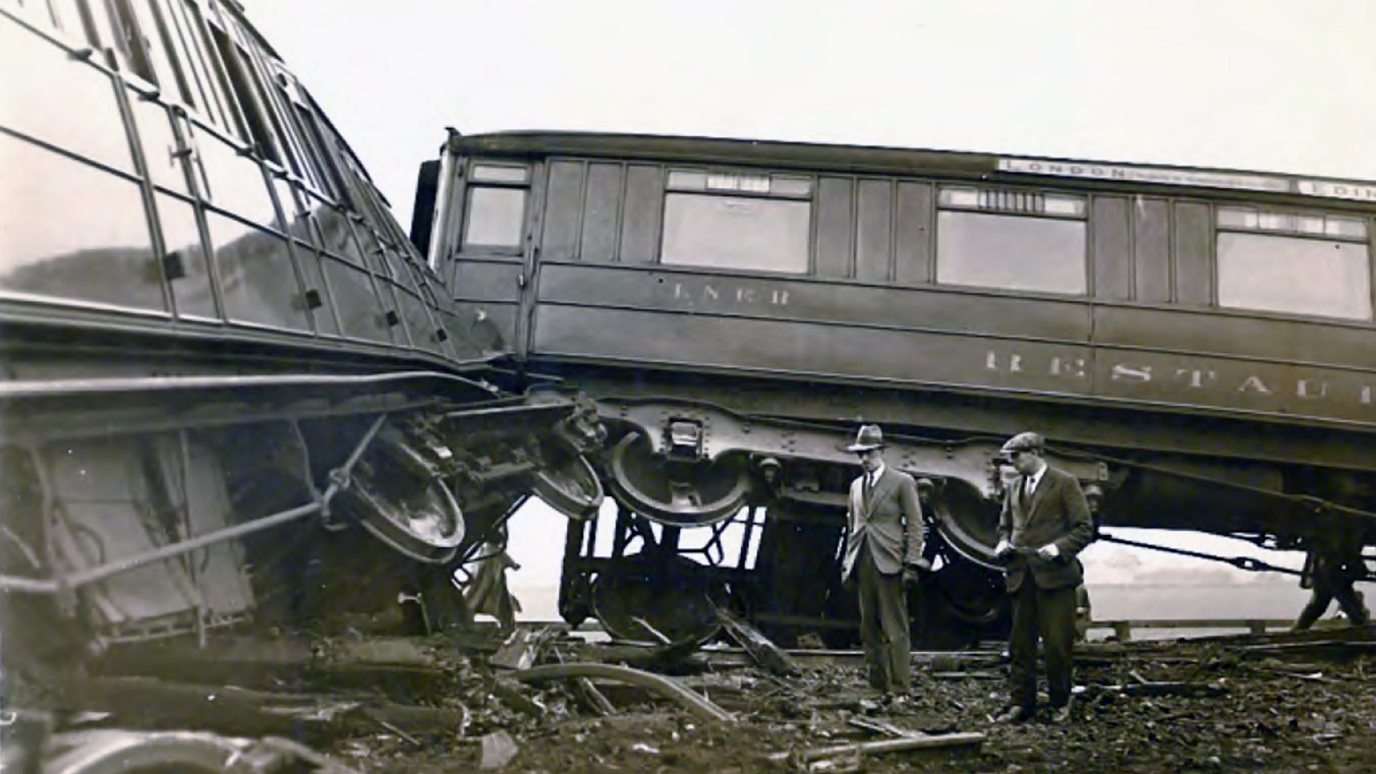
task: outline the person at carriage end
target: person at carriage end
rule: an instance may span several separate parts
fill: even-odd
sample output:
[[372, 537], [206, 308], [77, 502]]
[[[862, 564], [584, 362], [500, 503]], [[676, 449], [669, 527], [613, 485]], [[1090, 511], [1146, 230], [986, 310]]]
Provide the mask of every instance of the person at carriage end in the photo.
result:
[[921, 572], [932, 569], [923, 555], [923, 519], [916, 483], [910, 475], [885, 465], [883, 432], [878, 425], [862, 425], [853, 444], [845, 448], [858, 456], [864, 473], [852, 482], [849, 497], [847, 539], [843, 555], [842, 578], [847, 588], [858, 590], [861, 635], [870, 685], [891, 701], [903, 702], [911, 686], [911, 647], [905, 587], [915, 585]]
[[1352, 626], [1365, 626], [1370, 624], [1370, 614], [1365, 604], [1363, 593], [1354, 588], [1355, 581], [1367, 579], [1368, 573], [1362, 554], [1363, 543], [1355, 536], [1342, 529], [1320, 537], [1307, 553], [1305, 565], [1302, 571], [1300, 585], [1311, 590], [1310, 598], [1290, 631], [1303, 631], [1309, 629], [1324, 614], [1335, 598]]
[[998, 717], [1001, 722], [1020, 722], [1030, 719], [1036, 711], [1037, 654], [1039, 635], [1042, 640], [1052, 722], [1070, 722], [1071, 710], [1073, 644], [1076, 637], [1077, 588], [1083, 583], [1083, 567], [1077, 556], [1093, 539], [1094, 531], [1088, 503], [1077, 479], [1071, 474], [1050, 467], [1044, 459], [1044, 440], [1038, 433], [1024, 432], [1007, 440], [999, 454], [1021, 474], [1005, 493], [995, 553], [1004, 566], [1006, 588], [1012, 599], [1013, 617], [1010, 638], [1009, 708]]

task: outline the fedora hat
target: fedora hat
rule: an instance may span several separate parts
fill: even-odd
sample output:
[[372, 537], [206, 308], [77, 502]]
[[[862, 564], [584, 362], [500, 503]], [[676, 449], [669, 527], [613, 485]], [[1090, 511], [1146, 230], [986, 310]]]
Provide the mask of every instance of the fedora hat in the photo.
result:
[[883, 434], [879, 425], [862, 425], [859, 429], [855, 443], [846, 447], [846, 451], [858, 453], [884, 447]]

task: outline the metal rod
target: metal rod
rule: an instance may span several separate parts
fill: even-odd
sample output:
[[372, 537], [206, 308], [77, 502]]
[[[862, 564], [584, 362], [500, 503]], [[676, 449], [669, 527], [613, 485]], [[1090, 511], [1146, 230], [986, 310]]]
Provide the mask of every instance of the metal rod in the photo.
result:
[[217, 543], [233, 539], [298, 519], [317, 512], [323, 507], [323, 503], [311, 503], [260, 519], [213, 532], [135, 556], [72, 574], [68, 578], [69, 585], [74, 587], [84, 585], [135, 569], [157, 561], [174, 557]]
[[32, 593], [52, 593], [85, 585], [159, 561], [175, 557], [211, 545], [277, 526], [324, 510], [336, 494], [348, 487], [348, 476], [387, 418], [387, 414], [380, 414], [343, 465], [331, 472], [331, 483], [318, 501], [280, 512], [276, 514], [216, 531], [134, 556], [128, 557], [53, 580], [38, 580], [9, 576], [0, 576], [0, 590], [22, 591]]
[[349, 485], [348, 477], [386, 420], [388, 415], [384, 413], [380, 414], [343, 464], [330, 473], [331, 482], [321, 499], [326, 503], [332, 499], [335, 494]]
[[1302, 575], [1301, 571], [1285, 567], [1272, 565], [1261, 560], [1249, 557], [1225, 557], [1184, 549], [1151, 544], [1117, 537], [1101, 532], [1097, 539], [1103, 541], [1179, 555], [1225, 563], [1247, 571], [1268, 571], [1293, 575]]
[[407, 371], [361, 376], [339, 375], [237, 376], [175, 376], [128, 378], [25, 381], [7, 383], [0, 386], [0, 398], [14, 398], [111, 393], [218, 389], [240, 389], [257, 387], [374, 385], [392, 382], [420, 379], [431, 379], [455, 382], [494, 393], [496, 389], [482, 382], [452, 374], [426, 371]]

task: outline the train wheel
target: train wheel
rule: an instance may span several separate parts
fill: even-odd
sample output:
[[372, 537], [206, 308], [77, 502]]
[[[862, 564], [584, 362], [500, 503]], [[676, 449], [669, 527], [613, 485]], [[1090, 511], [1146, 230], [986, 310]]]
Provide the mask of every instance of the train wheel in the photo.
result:
[[733, 516], [744, 506], [750, 491], [749, 473], [745, 466], [729, 459], [721, 459], [705, 464], [683, 463], [663, 460], [652, 454], [648, 440], [637, 431], [626, 435], [614, 448], [611, 457], [612, 487], [619, 500], [637, 513], [663, 524], [685, 527], [710, 525]]
[[532, 484], [535, 494], [546, 503], [570, 519], [585, 521], [596, 515], [605, 495], [598, 476], [586, 459], [575, 451], [565, 448], [557, 448], [546, 455], [544, 463], [534, 475]]
[[994, 549], [998, 541], [999, 505], [985, 500], [970, 486], [954, 480], [948, 482], [939, 495], [932, 500], [932, 511], [936, 520], [938, 533], [946, 545], [962, 558], [988, 570], [1001, 570], [1001, 566], [994, 557]]
[[1009, 600], [1001, 574], [993, 572], [975, 563], [957, 558], [944, 565], [936, 574], [936, 587], [947, 611], [955, 618], [974, 627], [999, 627], [1001, 620], [1009, 615]]
[[620, 639], [660, 642], [707, 642], [721, 629], [714, 604], [724, 603], [725, 592], [708, 577], [703, 566], [673, 554], [637, 554], [614, 560], [600, 572], [592, 588], [592, 610], [608, 632]]
[[369, 532], [404, 555], [423, 562], [440, 564], [451, 560], [465, 535], [465, 524], [462, 512], [449, 488], [442, 479], [431, 474], [422, 452], [412, 446], [402, 433], [385, 431], [378, 435], [364, 458], [354, 470], [351, 486], [338, 494], [333, 502], [334, 509], [356, 521]]

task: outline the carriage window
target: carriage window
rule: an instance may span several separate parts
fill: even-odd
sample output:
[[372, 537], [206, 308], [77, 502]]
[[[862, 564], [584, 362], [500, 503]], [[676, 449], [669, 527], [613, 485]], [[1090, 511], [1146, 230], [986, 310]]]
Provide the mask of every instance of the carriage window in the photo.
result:
[[1352, 319], [1370, 319], [1372, 315], [1366, 221], [1357, 218], [1262, 211], [1243, 208], [1225, 208], [1218, 210], [1218, 282], [1220, 306], [1297, 314], [1304, 314]]
[[[6, 22], [0, 26], [0, 113], [6, 130], [30, 135], [67, 152], [92, 159], [127, 172], [134, 171], [133, 159], [111, 79], [97, 68], [83, 63], [74, 63], [61, 48], [27, 32], [20, 25]], [[15, 178], [6, 159], [0, 158], [0, 169], [8, 186]], [[72, 120], [69, 106], [80, 105], [82, 114], [91, 120]], [[17, 78], [7, 74], [25, 72], [27, 77]]]
[[264, 157], [279, 164], [282, 160], [267, 117], [261, 112], [267, 109], [259, 97], [257, 75], [248, 52], [234, 43], [227, 31], [211, 24], [210, 31], [212, 40], [220, 53], [229, 92], [236, 98], [248, 132], [246, 139], [251, 139], [257, 150]]
[[479, 186], [469, 189], [466, 233], [463, 241], [464, 247], [497, 247], [516, 248], [520, 246], [524, 220], [526, 189]]
[[811, 200], [813, 178], [763, 173], [697, 169], [671, 169], [667, 177], [661, 261], [666, 264], [802, 273], [810, 270]]
[[735, 192], [782, 197], [809, 197], [812, 189], [812, 179], [806, 177], [715, 171], [696, 169], [671, 169], [668, 175], [667, 188], [677, 191], [713, 191], [725, 193]]
[[669, 193], [666, 198], [661, 261], [666, 264], [804, 273], [809, 270], [810, 202], [773, 199], [677, 193]]
[[144, 20], [136, 17], [136, 12], [129, 0], [115, 0], [112, 6], [116, 16], [116, 20], [121, 38], [121, 51], [136, 74], [146, 81], [155, 85], [163, 85], [159, 77], [165, 74], [157, 65], [167, 66], [165, 61], [155, 63], [147, 33], [142, 27]]
[[175, 43], [179, 59], [185, 66], [188, 79], [188, 87], [192, 89], [192, 95], [200, 97], [198, 102], [194, 97], [191, 101], [200, 107], [204, 115], [218, 125], [229, 127], [232, 123], [225, 112], [224, 97], [218, 89], [218, 83], [212, 76], [204, 37], [200, 26], [201, 22], [198, 9], [186, 0], [174, 0], [163, 5], [169, 24], [168, 31]]
[[332, 177], [333, 173], [324, 157], [326, 147], [315, 124], [308, 99], [295, 79], [276, 62], [268, 62], [273, 71], [273, 78], [286, 123], [294, 126], [294, 130], [287, 133], [295, 136], [304, 169], [303, 177], [314, 189], [332, 196], [337, 196], [335, 184]]
[[159, 19], [147, 0], [118, 0], [116, 5], [120, 10], [123, 26], [136, 62], [141, 62], [140, 66], [147, 70], [143, 77], [161, 87], [163, 97], [182, 102], [187, 102], [187, 91], [174, 65], [171, 49], [160, 25]]
[[530, 180], [529, 166], [513, 164], [477, 163], [468, 170], [469, 184], [466, 195], [467, 201], [462, 244], [464, 249], [479, 248], [507, 253], [519, 251], [523, 243], [527, 190]]
[[529, 181], [529, 171], [527, 167], [489, 164], [478, 164], [473, 167], [470, 177], [476, 182], [486, 182], [523, 184]]
[[1087, 291], [1085, 201], [1082, 197], [992, 189], [948, 188], [941, 190], [937, 229], [937, 279], [939, 283], [1083, 295]]
[[160, 311], [166, 306], [141, 191], [135, 182], [0, 131], [0, 166], [6, 170], [5, 184], [0, 186], [0, 292], [32, 293], [78, 301]]

